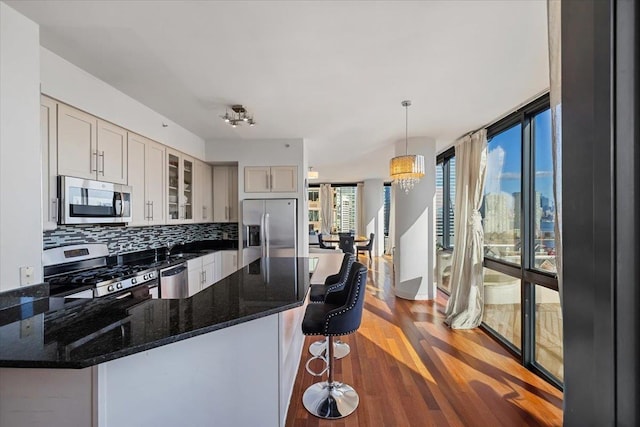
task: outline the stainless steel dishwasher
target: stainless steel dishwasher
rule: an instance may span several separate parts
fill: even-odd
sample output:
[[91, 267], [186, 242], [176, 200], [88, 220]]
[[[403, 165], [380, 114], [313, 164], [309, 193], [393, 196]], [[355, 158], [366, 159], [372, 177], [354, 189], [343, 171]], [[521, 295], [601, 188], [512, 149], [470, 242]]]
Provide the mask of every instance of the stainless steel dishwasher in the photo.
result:
[[188, 273], [187, 262], [163, 269], [160, 272], [160, 299], [171, 299], [188, 298]]

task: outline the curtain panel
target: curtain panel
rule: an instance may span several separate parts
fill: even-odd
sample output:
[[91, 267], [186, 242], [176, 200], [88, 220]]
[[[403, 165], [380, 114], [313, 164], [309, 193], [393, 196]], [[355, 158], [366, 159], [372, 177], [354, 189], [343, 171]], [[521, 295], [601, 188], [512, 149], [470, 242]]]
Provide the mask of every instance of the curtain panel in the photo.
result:
[[452, 257], [451, 294], [446, 307], [446, 323], [453, 329], [470, 329], [479, 326], [482, 320], [484, 304], [483, 273], [483, 248], [484, 238], [481, 213], [479, 212], [483, 199], [487, 159], [487, 151], [486, 128], [460, 139], [455, 145], [456, 167], [456, 191], [454, 225], [455, 236]]
[[552, 133], [553, 188], [555, 203], [554, 217], [555, 223], [554, 228], [556, 267], [560, 301], [562, 307], [563, 299], [562, 274], [562, 253], [563, 249], [562, 234], [562, 144], [561, 121], [562, 117], [561, 110], [561, 0], [547, 0], [548, 24], [549, 64], [550, 88], [550, 102]]
[[331, 228], [333, 216], [333, 196], [330, 184], [320, 184], [320, 197], [321, 209], [320, 213], [321, 217], [321, 232], [323, 235], [327, 235], [331, 234]]
[[356, 198], [357, 202], [356, 208], [357, 220], [357, 224], [355, 232], [358, 235], [364, 236], [366, 233], [366, 222], [364, 208], [364, 183], [357, 183]]

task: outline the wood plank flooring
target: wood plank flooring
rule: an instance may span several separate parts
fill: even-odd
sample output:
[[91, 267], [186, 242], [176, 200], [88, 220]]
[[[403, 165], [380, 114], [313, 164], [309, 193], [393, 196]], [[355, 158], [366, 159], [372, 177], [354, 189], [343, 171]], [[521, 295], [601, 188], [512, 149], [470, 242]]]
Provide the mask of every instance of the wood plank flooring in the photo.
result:
[[351, 347], [351, 354], [335, 363], [336, 379], [352, 385], [360, 395], [360, 404], [354, 413], [343, 419], [330, 421], [317, 418], [307, 412], [302, 405], [302, 394], [307, 387], [320, 379], [307, 373], [304, 366], [309, 356], [308, 345], [319, 337], [307, 337], [288, 413], [286, 425], [291, 427], [408, 426], [558, 426], [562, 424], [562, 393], [523, 367], [497, 343], [480, 330], [462, 331], [449, 329], [443, 322], [446, 301], [441, 293], [435, 301], [408, 301], [394, 297], [392, 287], [391, 262], [382, 258], [375, 258], [369, 271], [363, 323], [357, 333], [342, 337]]

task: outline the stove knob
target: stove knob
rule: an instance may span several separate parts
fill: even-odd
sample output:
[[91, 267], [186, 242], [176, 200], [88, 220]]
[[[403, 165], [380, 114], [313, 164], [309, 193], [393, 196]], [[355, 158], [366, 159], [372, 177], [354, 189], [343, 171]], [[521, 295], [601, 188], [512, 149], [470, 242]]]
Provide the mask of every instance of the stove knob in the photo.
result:
[[149, 279], [147, 278], [149, 278], [147, 274], [146, 273], [143, 277], [143, 281], [144, 279], [145, 281]]
[[149, 279], [151, 279], [155, 277], [155, 272], [151, 272], [150, 274], [149, 272]]
[[107, 289], [109, 292], [113, 292], [114, 291], [114, 287], [113, 285], [109, 285], [107, 288]]
[[118, 282], [116, 286], [117, 289], [122, 289], [122, 283], [120, 282]]
[[133, 285], [137, 284], [137, 280], [136, 278], [132, 278], [131, 281], [132, 285]]

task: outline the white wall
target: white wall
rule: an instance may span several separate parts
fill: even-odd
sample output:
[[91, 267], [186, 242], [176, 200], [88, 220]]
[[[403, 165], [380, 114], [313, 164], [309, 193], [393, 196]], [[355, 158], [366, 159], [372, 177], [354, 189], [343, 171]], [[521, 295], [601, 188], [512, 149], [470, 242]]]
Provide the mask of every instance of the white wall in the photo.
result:
[[[394, 195], [395, 224], [394, 235], [395, 292], [397, 296], [407, 299], [422, 300], [435, 298], [435, 286], [433, 274], [434, 266], [435, 236], [434, 223], [435, 173], [428, 171], [435, 171], [435, 141], [430, 138], [410, 138], [409, 143], [409, 152], [424, 155], [426, 174], [416, 186], [407, 194], [396, 186], [393, 187]], [[400, 155], [405, 153], [403, 144], [398, 143], [396, 153]]]
[[18, 13], [4, 3], [0, 3], [0, 291], [20, 287], [20, 266], [34, 266], [34, 283], [42, 282], [42, 267], [41, 263], [42, 245], [40, 123], [40, 102], [39, 93], [40, 71], [39, 28], [37, 24]]
[[367, 237], [371, 233], [375, 233], [374, 241], [373, 256], [379, 256], [383, 254], [384, 250], [384, 198], [383, 191], [384, 181], [381, 179], [369, 179], [364, 181], [364, 208], [365, 230]]
[[[106, 83], [50, 51], [44, 48], [40, 48], [41, 64], [42, 93], [115, 124], [186, 153], [200, 159], [204, 159], [205, 152], [203, 139]], [[169, 126], [163, 127], [163, 122]]]
[[[341, 162], [339, 153], [327, 153], [326, 158], [318, 159], [309, 159], [309, 165], [313, 167], [319, 174], [319, 179], [312, 181], [315, 183], [344, 183], [361, 182], [368, 179], [382, 179], [389, 180], [389, 161], [394, 155], [394, 146], [390, 145], [370, 152], [360, 152], [357, 161]], [[351, 147], [345, 147], [347, 151]]]
[[[235, 140], [231, 141], [225, 140], [209, 140], [206, 144], [206, 161], [210, 163], [223, 162], [238, 162], [238, 182], [239, 190], [238, 195], [240, 202], [239, 221], [242, 225], [242, 200], [247, 199], [276, 198], [296, 198], [298, 202], [298, 256], [306, 256], [308, 252], [308, 212], [305, 183], [307, 169], [305, 151], [305, 143], [303, 139], [274, 139], [270, 140]], [[244, 166], [287, 166], [295, 164], [298, 168], [298, 191], [294, 193], [244, 193]]]

